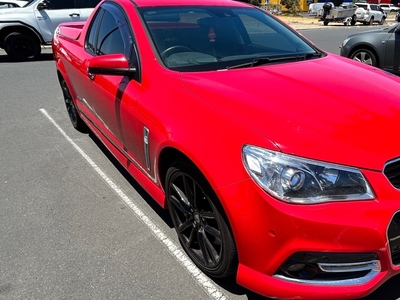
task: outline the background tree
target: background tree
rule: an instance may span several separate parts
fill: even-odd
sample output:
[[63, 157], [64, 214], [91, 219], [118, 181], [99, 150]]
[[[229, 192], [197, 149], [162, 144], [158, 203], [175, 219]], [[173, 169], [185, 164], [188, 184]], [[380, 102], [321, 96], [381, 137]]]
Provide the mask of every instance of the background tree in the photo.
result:
[[238, 0], [238, 1], [247, 3], [251, 4], [255, 6], [260, 6], [260, 1], [258, 0]]
[[285, 6], [290, 14], [297, 15], [299, 14], [300, 10], [299, 0], [282, 0], [280, 1], [281, 5]]

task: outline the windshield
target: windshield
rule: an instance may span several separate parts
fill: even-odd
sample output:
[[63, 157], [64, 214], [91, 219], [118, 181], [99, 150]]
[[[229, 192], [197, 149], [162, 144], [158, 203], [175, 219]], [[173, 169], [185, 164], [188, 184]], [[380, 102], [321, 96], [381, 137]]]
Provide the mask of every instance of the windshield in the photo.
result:
[[140, 12], [149, 32], [155, 47], [166, 67], [174, 70], [185, 71], [199, 71], [225, 69], [229, 69], [234, 66], [250, 64], [251, 66], [260, 65], [251, 63], [256, 59], [258, 63], [260, 58], [265, 58], [264, 63], [283, 63], [288, 60], [276, 60], [277, 57], [282, 58], [286, 56], [292, 58], [297, 56], [312, 58], [319, 53], [317, 49], [297, 34], [263, 11], [252, 7], [245, 8], [239, 7], [222, 7], [208, 6], [192, 7], [185, 6], [183, 7], [175, 7], [141, 8]]

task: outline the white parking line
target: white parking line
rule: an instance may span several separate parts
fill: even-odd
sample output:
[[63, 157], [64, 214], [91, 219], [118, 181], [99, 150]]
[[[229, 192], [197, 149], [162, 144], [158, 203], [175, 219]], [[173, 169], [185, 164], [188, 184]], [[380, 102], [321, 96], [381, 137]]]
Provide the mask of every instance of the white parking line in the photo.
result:
[[222, 300], [228, 300], [229, 298], [203, 273], [197, 268], [180, 247], [173, 242], [133, 201], [130, 197], [126, 195], [122, 189], [111, 179], [107, 175], [63, 130], [46, 111], [45, 109], [40, 109], [41, 113], [52, 123], [65, 138], [86, 161], [109, 186], [136, 215], [151, 231], [154, 236], [164, 245], [172, 256], [190, 273], [200, 286], [204, 289], [211, 299]]

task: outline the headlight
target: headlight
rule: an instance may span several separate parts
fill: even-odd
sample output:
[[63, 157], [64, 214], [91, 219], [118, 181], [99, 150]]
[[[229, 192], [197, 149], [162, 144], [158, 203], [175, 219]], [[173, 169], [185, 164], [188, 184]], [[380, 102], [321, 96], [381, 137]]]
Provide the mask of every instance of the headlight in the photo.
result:
[[350, 39], [351, 38], [347, 38], [342, 42], [342, 46], [343, 48], [346, 44]]
[[260, 187], [273, 196], [285, 202], [304, 204], [310, 204], [335, 201], [375, 199], [375, 197], [368, 183], [362, 174], [358, 169], [316, 161], [284, 154], [249, 145], [243, 147], [242, 153], [244, 166], [250, 175]]

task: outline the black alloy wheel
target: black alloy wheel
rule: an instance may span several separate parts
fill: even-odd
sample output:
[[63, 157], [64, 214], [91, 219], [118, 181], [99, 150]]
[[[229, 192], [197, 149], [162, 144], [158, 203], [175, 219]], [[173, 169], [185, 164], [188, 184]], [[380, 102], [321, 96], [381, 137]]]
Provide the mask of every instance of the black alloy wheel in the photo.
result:
[[80, 117], [78, 113], [77, 109], [70, 93], [66, 83], [64, 79], [60, 79], [60, 83], [63, 94], [64, 100], [69, 117], [72, 124], [75, 129], [81, 132], [86, 132], [87, 127], [86, 126], [86, 125]]
[[171, 166], [167, 173], [166, 184], [167, 202], [171, 216], [173, 222], [180, 241], [185, 251], [195, 264], [205, 273], [210, 276], [219, 278], [230, 277], [236, 273], [237, 265], [237, 256], [235, 244], [231, 233], [216, 197], [213, 191], [198, 169], [187, 163], [179, 162]]
[[38, 40], [28, 35], [21, 33], [17, 32], [13, 32], [6, 37], [4, 41], [4, 49], [7, 54], [14, 60], [18, 61], [31, 60], [37, 59], [41, 52], [40, 44]]

